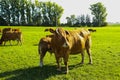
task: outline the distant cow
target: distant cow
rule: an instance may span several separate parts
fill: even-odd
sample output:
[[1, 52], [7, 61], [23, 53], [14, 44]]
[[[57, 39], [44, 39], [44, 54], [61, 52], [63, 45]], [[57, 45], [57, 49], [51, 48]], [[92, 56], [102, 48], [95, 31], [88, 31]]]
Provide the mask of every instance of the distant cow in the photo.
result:
[[12, 32], [14, 31], [10, 32], [12, 31], [8, 31], [4, 33], [4, 35], [3, 33], [1, 38], [0, 41], [0, 46], [4, 41], [4, 46], [8, 40], [10, 43], [11, 44], [10, 40], [11, 41], [12, 40], [14, 40], [12, 41], [17, 40], [18, 43], [16, 44], [21, 43], [22, 45], [22, 32]]
[[92, 32], [96, 32], [96, 30], [94, 29], [88, 29], [88, 31]]
[[52, 34], [51, 36], [47, 36], [45, 37], [40, 39], [38, 46], [38, 50], [40, 57], [40, 65], [42, 68], [43, 64], [43, 59], [47, 51], [51, 53], [52, 53], [51, 46], [51, 40]]
[[55, 56], [58, 68], [59, 69], [56, 69], [61, 71], [60, 58], [63, 58], [65, 66], [65, 73], [68, 73], [68, 62], [69, 54], [76, 54], [81, 53], [82, 57], [81, 65], [82, 64], [84, 63], [84, 50], [86, 49], [87, 52], [89, 57], [89, 63], [92, 64], [92, 60], [90, 48], [91, 42], [91, 38], [90, 33], [89, 31], [84, 29], [81, 30], [71, 31], [64, 30], [61, 28], [54, 29], [56, 30], [49, 28], [51, 29], [46, 29], [46, 31], [50, 31], [54, 35], [51, 40], [51, 46], [52, 50], [55, 54]]

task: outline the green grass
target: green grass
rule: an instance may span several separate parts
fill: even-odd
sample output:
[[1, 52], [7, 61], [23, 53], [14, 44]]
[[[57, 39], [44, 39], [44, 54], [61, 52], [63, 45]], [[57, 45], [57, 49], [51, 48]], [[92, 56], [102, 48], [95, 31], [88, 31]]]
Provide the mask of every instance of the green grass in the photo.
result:
[[[69, 73], [66, 75], [56, 71], [56, 63], [54, 55], [55, 54], [51, 55], [48, 52], [44, 59], [44, 67], [42, 68], [39, 67], [39, 60], [38, 49], [37, 45], [41, 37], [43, 37], [48, 34], [51, 34], [48, 32], [44, 32], [44, 29], [47, 27], [22, 27], [21, 25], [20, 29], [21, 28], [23, 35], [23, 45], [21, 46], [19, 45], [15, 46], [17, 45], [10, 46], [9, 42], [8, 41], [6, 46], [0, 46], [0, 80], [120, 80], [120, 27], [108, 27], [94, 28], [98, 31], [94, 33], [91, 33], [92, 37], [92, 48], [91, 46], [92, 51], [93, 63], [92, 65], [87, 64], [88, 62], [88, 56], [89, 55], [85, 54], [85, 64], [83, 65], [79, 65], [79, 64], [81, 60], [81, 55], [70, 55], [69, 62]], [[66, 27], [65, 29], [73, 30], [75, 28], [70, 28]], [[62, 62], [62, 67], [64, 67], [64, 65]], [[3, 28], [5, 27], [0, 27]]]

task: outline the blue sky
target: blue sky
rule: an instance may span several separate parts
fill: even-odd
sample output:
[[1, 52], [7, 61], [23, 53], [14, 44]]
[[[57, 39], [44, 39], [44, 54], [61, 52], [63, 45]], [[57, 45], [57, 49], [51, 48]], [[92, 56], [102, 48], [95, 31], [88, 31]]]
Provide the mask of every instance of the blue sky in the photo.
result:
[[66, 17], [71, 15], [74, 14], [77, 16], [77, 15], [86, 14], [84, 15], [89, 14], [91, 14], [91, 11], [89, 9], [91, 4], [97, 3], [98, 2], [102, 2], [105, 7], [106, 7], [108, 15], [107, 18], [107, 20], [105, 21], [110, 22], [120, 22], [120, 10], [119, 12], [120, 8], [119, 10], [120, 6], [120, 0], [38, 0], [41, 1], [47, 1], [56, 2], [56, 3], [64, 8], [64, 12], [61, 18], [61, 22], [66, 22]]

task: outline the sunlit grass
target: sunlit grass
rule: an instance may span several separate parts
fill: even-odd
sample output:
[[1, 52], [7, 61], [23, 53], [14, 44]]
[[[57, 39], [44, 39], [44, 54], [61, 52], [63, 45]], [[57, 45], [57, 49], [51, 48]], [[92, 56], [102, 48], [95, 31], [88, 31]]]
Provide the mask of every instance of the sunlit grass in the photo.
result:
[[[89, 55], [85, 54], [85, 64], [83, 65], [77, 65], [79, 64], [81, 60], [81, 56], [80, 54], [76, 55], [70, 55], [69, 62], [69, 74], [66, 75], [56, 71], [56, 62], [54, 56], [54, 54], [50, 55], [48, 52], [44, 59], [44, 67], [42, 68], [39, 67], [39, 60], [38, 49], [37, 45], [41, 37], [43, 37], [48, 34], [51, 34], [48, 32], [44, 32], [44, 29], [47, 27], [22, 27], [24, 26], [20, 27], [23, 34], [23, 45], [17, 45], [10, 46], [9, 42], [7, 42], [6, 46], [0, 46], [0, 80], [119, 80], [120, 78], [120, 33], [120, 27], [109, 27], [93, 28], [97, 30], [97, 32], [93, 33], [91, 33], [92, 39], [92, 48], [91, 46], [92, 51], [93, 63], [92, 65], [87, 64], [88, 62], [88, 56]], [[75, 28], [70, 28], [66, 27], [65, 29], [70, 30], [77, 29]], [[64, 65], [62, 62], [62, 66], [64, 69]], [[5, 27], [0, 27], [3, 28]]]

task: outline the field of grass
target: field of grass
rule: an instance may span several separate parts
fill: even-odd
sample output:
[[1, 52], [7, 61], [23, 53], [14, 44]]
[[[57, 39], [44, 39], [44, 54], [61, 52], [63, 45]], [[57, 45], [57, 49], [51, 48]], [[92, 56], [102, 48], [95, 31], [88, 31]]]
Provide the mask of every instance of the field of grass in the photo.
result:
[[[120, 27], [108, 27], [94, 28], [98, 31], [94, 33], [91, 33], [92, 37], [92, 46], [91, 48], [92, 52], [93, 64], [91, 65], [88, 64], [88, 56], [89, 55], [85, 54], [85, 64], [81, 65], [79, 65], [79, 64], [81, 60], [81, 55], [70, 55], [69, 62], [69, 72], [67, 75], [56, 71], [56, 63], [55, 59], [54, 54], [50, 55], [48, 52], [44, 59], [44, 67], [42, 68], [39, 67], [39, 62], [38, 47], [37, 45], [41, 37], [43, 37], [48, 34], [51, 34], [48, 32], [44, 32], [44, 29], [47, 27], [21, 27], [23, 26], [20, 27], [23, 34], [23, 43], [20, 47], [20, 45], [14, 45], [17, 43], [13, 42], [13, 46], [10, 46], [9, 42], [7, 42], [6, 46], [0, 46], [0, 80], [120, 80]], [[72, 30], [76, 28], [70, 28], [66, 27], [65, 29], [66, 29]], [[64, 65], [62, 62], [62, 67], [64, 67]], [[0, 28], [5, 28], [1, 26]]]

